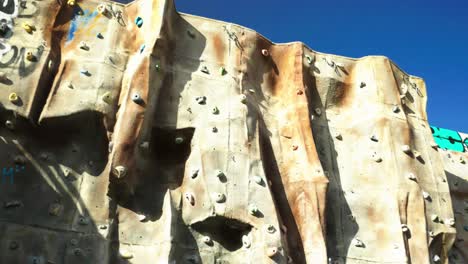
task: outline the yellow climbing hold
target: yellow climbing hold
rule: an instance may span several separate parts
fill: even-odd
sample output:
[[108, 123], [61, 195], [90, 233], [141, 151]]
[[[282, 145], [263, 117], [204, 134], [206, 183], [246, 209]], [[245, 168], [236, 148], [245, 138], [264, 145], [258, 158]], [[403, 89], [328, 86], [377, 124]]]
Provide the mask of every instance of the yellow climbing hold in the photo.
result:
[[27, 33], [32, 34], [32, 32], [36, 30], [35, 26], [31, 25], [27, 23], [23, 23], [22, 26], [25, 29]]
[[9, 96], [9, 101], [13, 103], [17, 103], [19, 100], [19, 98], [17, 94], [13, 92], [14, 93], [10, 93]]
[[26, 59], [29, 61], [34, 61], [35, 59], [35, 57], [32, 52], [27, 52]]
[[69, 6], [75, 6], [76, 3], [75, 0], [68, 0], [67, 3]]

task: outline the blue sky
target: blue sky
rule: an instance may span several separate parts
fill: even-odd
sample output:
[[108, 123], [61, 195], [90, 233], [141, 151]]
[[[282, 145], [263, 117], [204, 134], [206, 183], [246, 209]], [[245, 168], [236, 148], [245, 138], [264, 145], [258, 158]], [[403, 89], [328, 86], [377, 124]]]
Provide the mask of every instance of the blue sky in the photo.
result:
[[251, 28], [277, 43], [296, 41], [302, 41], [314, 50], [356, 58], [368, 55], [386, 55], [408, 73], [425, 79], [428, 92], [428, 103], [427, 107], [429, 121], [432, 125], [468, 133], [468, 0], [452, 0], [438, 1], [434, 0], [382, 1], [359, 0], [347, 1], [316, 1], [304, 0], [300, 1], [270, 0], [233, 0], [229, 1], [211, 0], [198, 1], [190, 0], [175, 0], [178, 11], [191, 14], [227, 21]]

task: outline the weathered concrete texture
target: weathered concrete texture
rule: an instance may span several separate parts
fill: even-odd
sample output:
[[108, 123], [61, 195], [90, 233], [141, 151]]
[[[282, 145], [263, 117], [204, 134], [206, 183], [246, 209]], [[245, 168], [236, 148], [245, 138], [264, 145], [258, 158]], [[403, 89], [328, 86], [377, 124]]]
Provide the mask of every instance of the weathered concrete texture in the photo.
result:
[[[127, 5], [108, 2], [78, 1], [73, 7], [62, 1], [26, 1], [26, 8], [20, 7], [3, 42], [10, 50], [3, 49], [0, 67], [3, 73], [0, 88], [0, 156], [7, 181], [14, 173], [14, 182], [5, 181], [1, 186], [0, 199], [5, 204], [0, 212], [0, 263], [366, 263], [447, 263], [450, 249], [454, 260], [466, 263], [467, 235], [467, 164], [453, 163], [434, 144], [425, 109], [427, 97], [424, 80], [405, 74], [387, 58], [375, 56], [354, 59], [315, 52], [301, 43], [274, 44], [254, 31], [233, 24], [177, 13], [172, 1], [140, 0]], [[10, 101], [13, 92], [20, 97]]]

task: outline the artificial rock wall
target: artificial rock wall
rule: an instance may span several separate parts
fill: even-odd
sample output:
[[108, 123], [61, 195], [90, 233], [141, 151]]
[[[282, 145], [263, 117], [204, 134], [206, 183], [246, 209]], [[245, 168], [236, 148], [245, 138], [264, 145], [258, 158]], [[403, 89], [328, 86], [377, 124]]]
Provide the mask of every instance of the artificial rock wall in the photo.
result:
[[233, 24], [177, 13], [172, 0], [139, 0], [126, 5], [103, 1], [10, 1], [4, 2], [0, 66], [0, 157], [3, 175], [0, 196], [0, 263], [342, 263], [449, 263], [466, 263], [467, 166], [462, 161], [467, 155], [439, 150], [432, 137], [425, 110], [427, 96], [424, 80], [406, 74], [387, 58], [376, 56], [354, 59], [315, 52], [301, 43], [274, 44], [252, 30]]

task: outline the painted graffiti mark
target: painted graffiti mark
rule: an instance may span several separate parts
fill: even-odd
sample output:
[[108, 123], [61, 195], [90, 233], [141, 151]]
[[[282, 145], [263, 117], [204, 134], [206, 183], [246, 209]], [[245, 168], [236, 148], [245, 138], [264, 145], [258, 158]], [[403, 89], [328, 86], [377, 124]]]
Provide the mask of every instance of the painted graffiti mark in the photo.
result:
[[[0, 45], [0, 54], [4, 54], [0, 58], [0, 68], [8, 68], [8, 67], [12, 68], [17, 65], [19, 77], [25, 77], [29, 75], [33, 72], [35, 68], [37, 63], [27, 63], [25, 58], [27, 53], [25, 47], [20, 48], [15, 45], [10, 46], [4, 45]], [[44, 52], [44, 46], [39, 46], [34, 54], [39, 62]], [[4, 48], [2, 51], [2, 46]]]
[[431, 130], [435, 141], [440, 148], [451, 150], [459, 152], [464, 152], [468, 151], [468, 135], [463, 134], [452, 130], [431, 126]]
[[80, 29], [84, 28], [89, 25], [92, 20], [98, 15], [97, 11], [92, 12], [89, 10], [85, 10], [84, 9], [83, 14], [78, 16], [74, 15], [71, 21], [70, 26], [67, 37], [67, 43], [71, 42], [74, 38], [76, 34], [81, 34]]
[[[14, 181], [15, 173], [20, 173], [18, 172], [24, 171], [25, 167], [23, 166], [18, 166], [18, 164], [15, 168], [13, 167], [3, 167], [2, 170], [2, 177], [1, 184], [5, 184], [9, 182], [10, 184], [14, 184]], [[10, 179], [9, 180], [9, 181], [6, 180]]]

